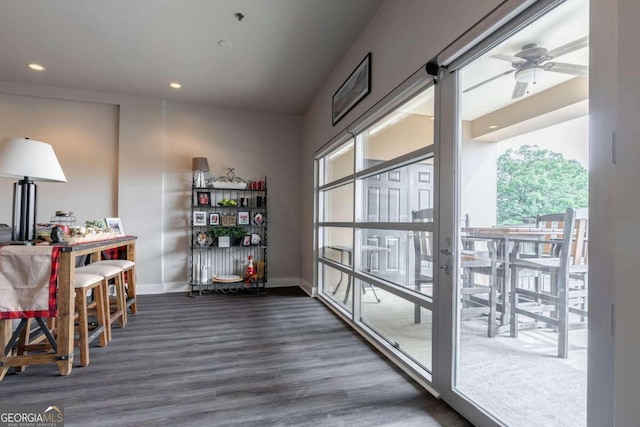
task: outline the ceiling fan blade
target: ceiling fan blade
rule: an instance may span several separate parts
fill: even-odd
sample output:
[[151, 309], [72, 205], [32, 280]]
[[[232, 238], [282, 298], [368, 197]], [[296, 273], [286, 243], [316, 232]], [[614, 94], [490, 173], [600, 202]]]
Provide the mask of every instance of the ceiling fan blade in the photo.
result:
[[589, 45], [589, 36], [585, 36], [581, 38], [551, 50], [546, 53], [551, 58], [555, 58], [586, 47]]
[[584, 65], [563, 63], [557, 62], [552, 62], [545, 64], [545, 70], [555, 72], [573, 75], [580, 76], [588, 76], [589, 71], [589, 67]]
[[481, 82], [470, 87], [462, 91], [465, 93], [477, 88], [501, 77], [513, 73], [515, 70], [512, 69], [504, 72]]
[[525, 59], [509, 55], [503, 54], [496, 54], [489, 56], [496, 59], [500, 59], [511, 63], [525, 63], [526, 61]]
[[516, 82], [512, 95], [512, 99], [515, 99], [523, 96], [526, 92], [528, 85], [527, 83], [521, 82]]

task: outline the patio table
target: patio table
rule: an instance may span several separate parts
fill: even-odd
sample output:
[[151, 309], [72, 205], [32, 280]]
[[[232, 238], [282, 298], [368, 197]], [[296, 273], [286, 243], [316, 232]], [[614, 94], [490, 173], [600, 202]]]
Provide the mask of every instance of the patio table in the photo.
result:
[[[499, 326], [495, 325], [491, 328], [489, 336], [493, 337], [496, 333], [500, 333], [508, 330], [509, 324], [508, 320], [510, 313], [508, 287], [511, 277], [510, 261], [520, 256], [521, 243], [534, 242], [547, 239], [551, 236], [555, 238], [562, 238], [563, 229], [538, 228], [534, 227], [511, 227], [499, 226], [497, 227], [467, 227], [461, 229], [463, 241], [485, 241], [494, 246], [494, 250], [490, 250], [491, 254], [492, 270], [496, 274], [491, 277], [491, 285], [496, 288], [499, 282], [497, 277], [498, 265], [502, 264], [502, 269], [504, 277], [504, 284], [501, 297], [502, 307]], [[490, 322], [495, 322], [495, 319], [489, 319]]]

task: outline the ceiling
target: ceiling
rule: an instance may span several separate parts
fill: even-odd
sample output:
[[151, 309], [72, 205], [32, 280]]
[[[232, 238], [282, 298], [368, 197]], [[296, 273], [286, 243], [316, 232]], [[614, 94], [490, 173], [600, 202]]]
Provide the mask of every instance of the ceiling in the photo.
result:
[[[539, 19], [530, 24], [462, 69], [461, 78], [463, 90], [512, 69], [510, 62], [491, 57], [495, 54], [505, 54], [513, 56], [529, 43], [535, 43], [550, 50], [576, 40], [589, 34], [589, 0], [572, 0], [564, 3]], [[463, 94], [461, 114], [464, 120], [473, 120], [542, 92], [574, 78], [572, 75], [550, 72], [544, 72], [535, 85], [529, 85], [528, 92], [520, 98], [512, 99], [512, 92], [516, 82], [514, 73], [503, 76]], [[558, 62], [589, 65], [589, 48], [586, 47], [556, 58]]]
[[[103, 1], [71, 0], [2, 0], [0, 7], [0, 81], [91, 90], [159, 98], [179, 102], [204, 104], [236, 109], [293, 114], [302, 114], [314, 96], [372, 17], [382, 0], [116, 0]], [[29, 70], [27, 63], [38, 63], [47, 68], [43, 73]], [[169, 82], [180, 82], [183, 88], [177, 90], [169, 88]], [[234, 15], [240, 11], [245, 17], [240, 21]]]

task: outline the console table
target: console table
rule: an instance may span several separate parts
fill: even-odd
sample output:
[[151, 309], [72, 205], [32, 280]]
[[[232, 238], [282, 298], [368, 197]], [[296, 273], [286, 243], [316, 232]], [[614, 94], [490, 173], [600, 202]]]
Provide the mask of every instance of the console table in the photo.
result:
[[[70, 374], [72, 370], [74, 347], [74, 286], [76, 257], [90, 255], [93, 262], [101, 259], [101, 252], [123, 247], [126, 249], [126, 259], [130, 260], [135, 262], [135, 248], [136, 236], [124, 236], [106, 240], [85, 243], [61, 245], [61, 250], [59, 260], [58, 292], [57, 296], [58, 310], [58, 315], [56, 319], [57, 329], [57, 334], [56, 338], [57, 348], [56, 352], [21, 355], [15, 356], [12, 349], [6, 348], [12, 334], [12, 320], [0, 320], [0, 349], [4, 350], [0, 352], [0, 381], [2, 380], [11, 366], [20, 366], [49, 363], [56, 363], [61, 375], [65, 376]], [[134, 276], [129, 280], [135, 280]]]

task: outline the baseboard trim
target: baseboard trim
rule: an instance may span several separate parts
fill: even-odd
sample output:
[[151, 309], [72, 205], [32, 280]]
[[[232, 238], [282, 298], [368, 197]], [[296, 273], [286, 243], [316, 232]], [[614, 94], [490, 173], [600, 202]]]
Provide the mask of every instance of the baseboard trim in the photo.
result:
[[317, 288], [314, 288], [312, 284], [308, 282], [303, 279], [300, 279], [299, 286], [302, 290], [306, 292], [310, 297], [314, 297], [317, 296]]
[[294, 287], [300, 286], [300, 279], [296, 277], [284, 277], [282, 278], [277, 278], [269, 279], [266, 284], [266, 288]]
[[[178, 293], [182, 292], [186, 293], [190, 292], [190, 288], [188, 284], [184, 282], [168, 282], [166, 283], [143, 283], [145, 284], [138, 283], [136, 287], [137, 294], [141, 295], [150, 294]], [[301, 287], [301, 279], [296, 277], [283, 277], [270, 279], [266, 284], [266, 288], [297, 287]], [[309, 293], [304, 287], [305, 292]]]

